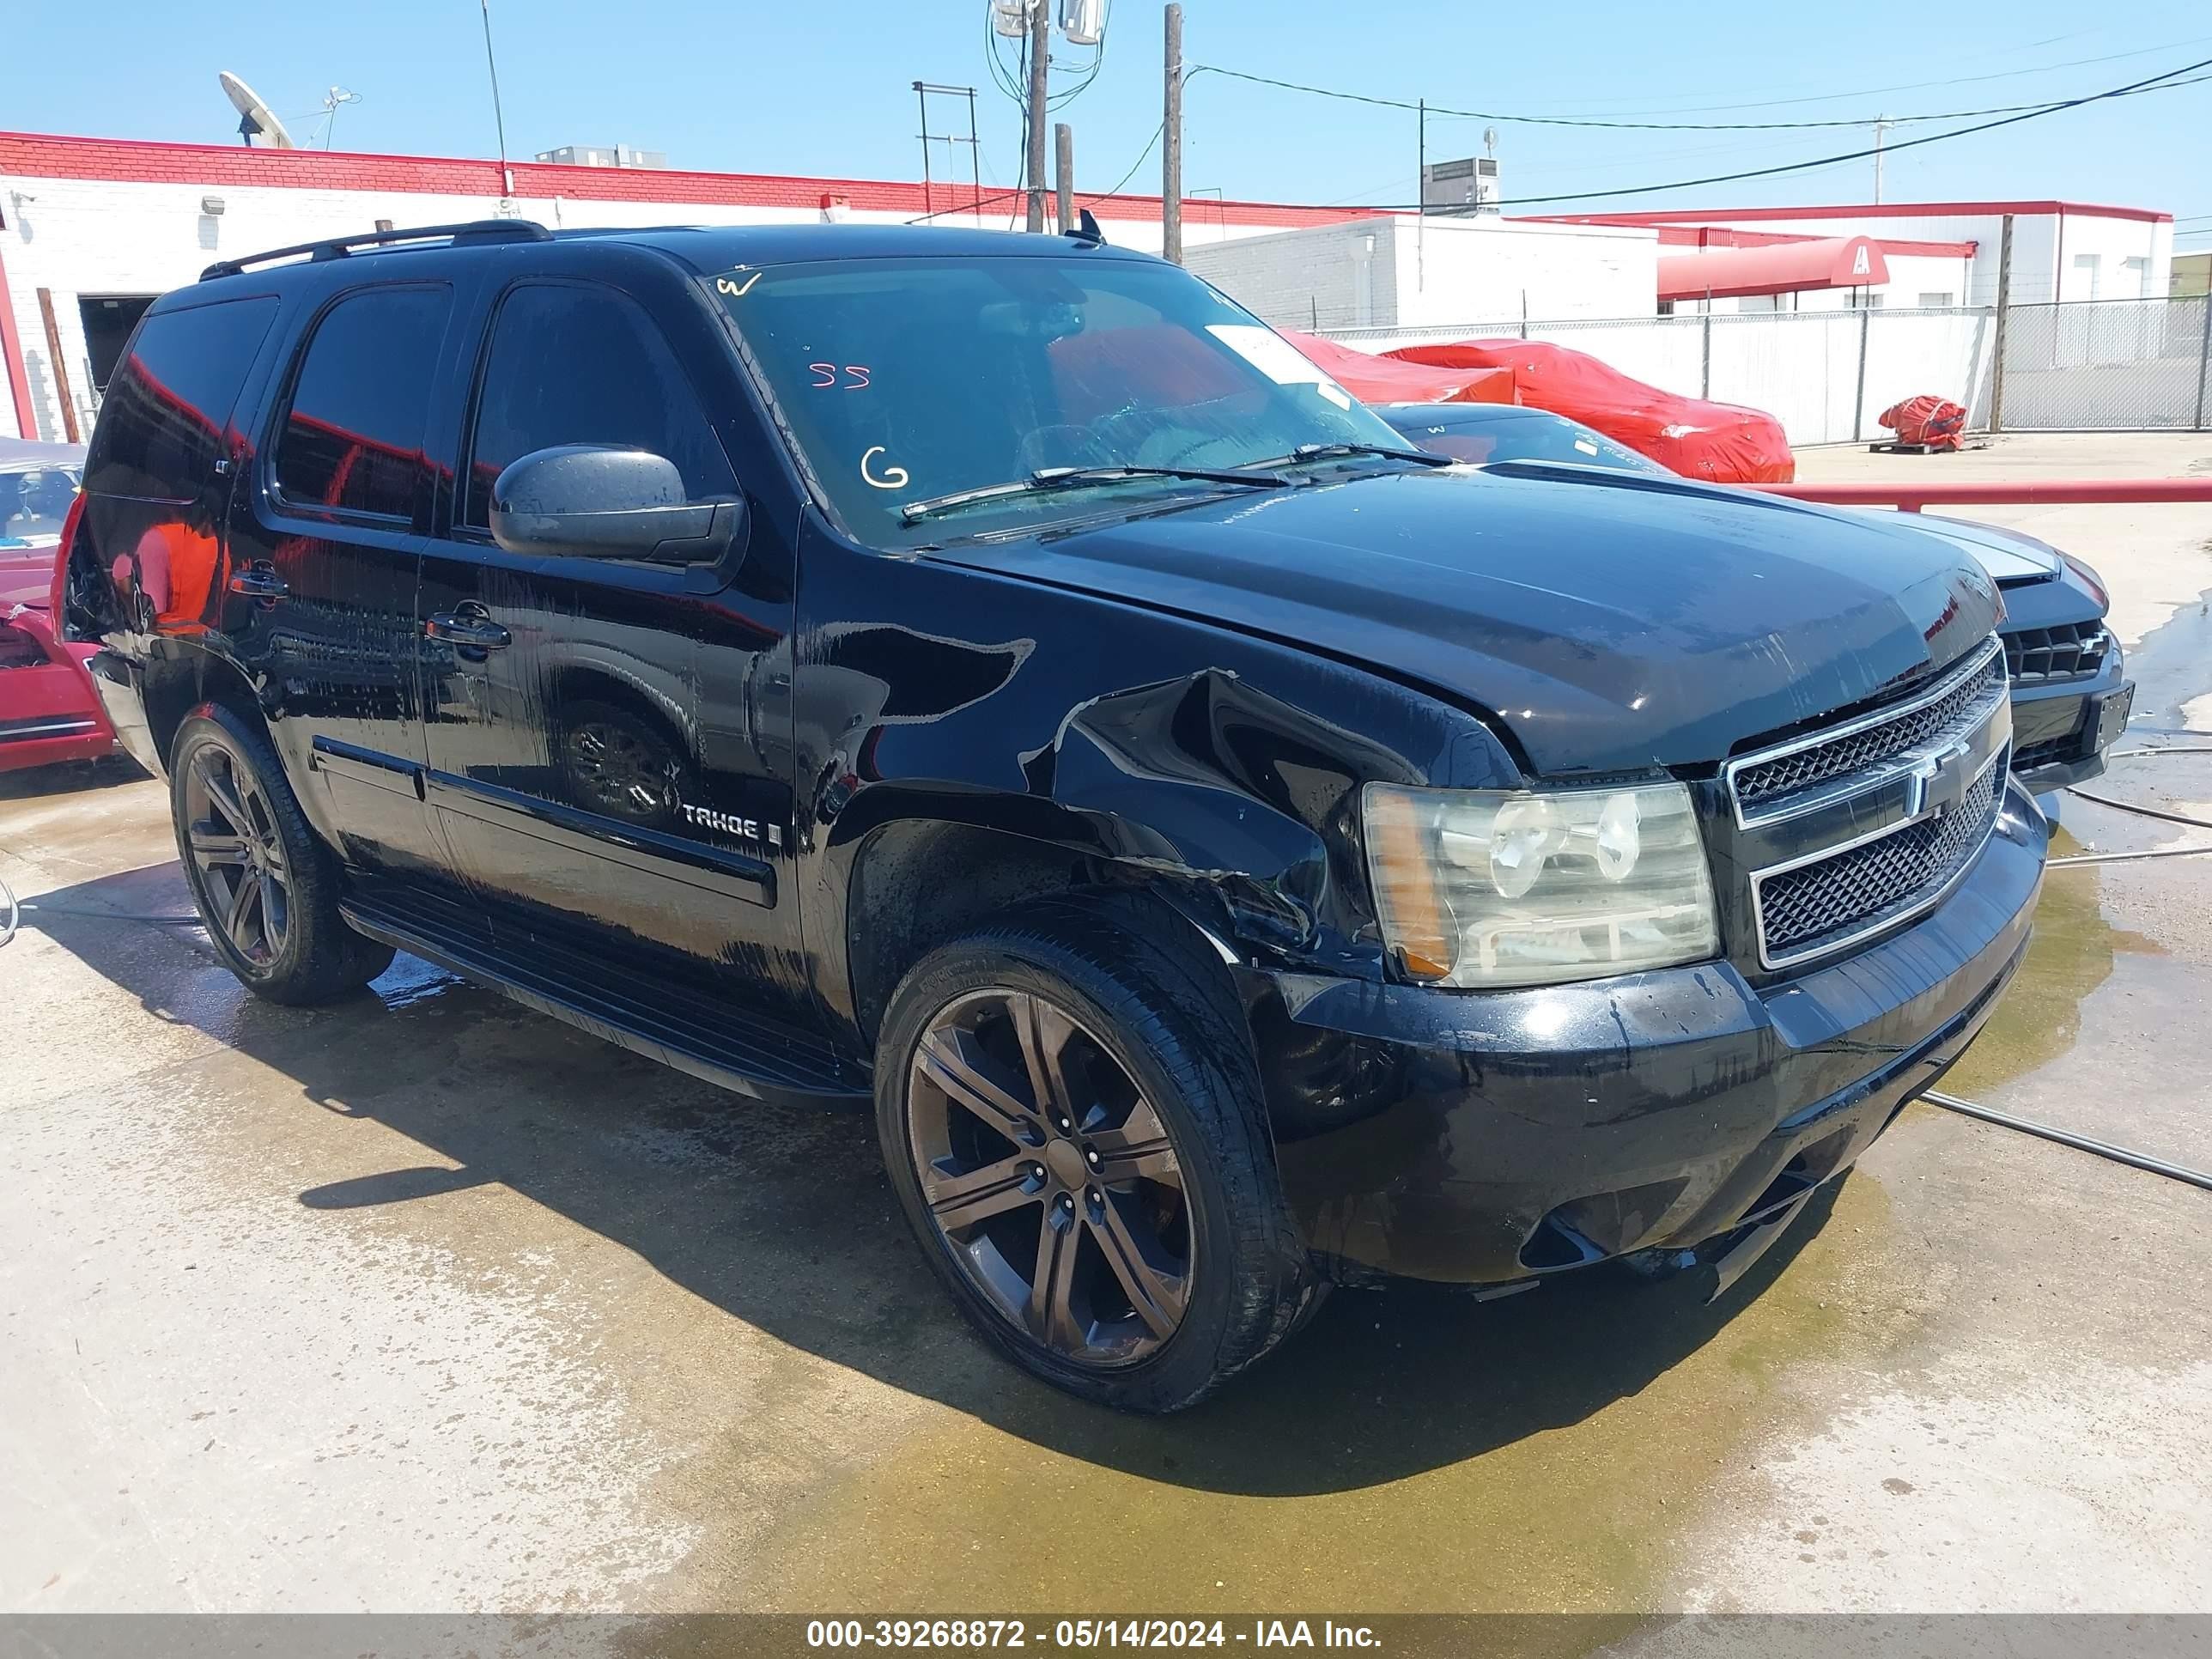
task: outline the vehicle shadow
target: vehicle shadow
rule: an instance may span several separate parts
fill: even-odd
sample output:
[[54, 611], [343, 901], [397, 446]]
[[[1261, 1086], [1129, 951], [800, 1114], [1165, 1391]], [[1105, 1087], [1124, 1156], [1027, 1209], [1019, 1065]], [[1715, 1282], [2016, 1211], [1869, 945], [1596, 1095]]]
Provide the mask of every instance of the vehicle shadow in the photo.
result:
[[[1420, 1474], [1583, 1419], [1646, 1385], [1708, 1341], [1761, 1292], [1826, 1219], [1833, 1194], [1825, 1194], [1739, 1283], [1710, 1306], [1705, 1270], [1654, 1283], [1603, 1269], [1492, 1304], [1430, 1287], [1339, 1293], [1285, 1350], [1204, 1406], [1170, 1419], [1144, 1419], [1077, 1403], [1013, 1370], [969, 1334], [931, 1275], [895, 1206], [866, 1114], [766, 1106], [696, 1082], [404, 957], [368, 992], [313, 1012], [216, 995], [204, 975], [228, 980], [196, 933], [151, 952], [131, 925], [93, 914], [189, 905], [174, 864], [93, 880], [46, 896], [58, 905], [24, 920], [168, 1021], [184, 1015], [295, 1084], [303, 1103], [386, 1124], [435, 1155], [418, 1165], [309, 1187], [298, 1201], [313, 1212], [388, 1206], [496, 1182], [622, 1246], [714, 1307], [789, 1344], [1062, 1453], [1174, 1484], [1243, 1494], [1292, 1495], [1358, 1488]], [[246, 1102], [255, 1111], [285, 1109], [282, 1098]]]

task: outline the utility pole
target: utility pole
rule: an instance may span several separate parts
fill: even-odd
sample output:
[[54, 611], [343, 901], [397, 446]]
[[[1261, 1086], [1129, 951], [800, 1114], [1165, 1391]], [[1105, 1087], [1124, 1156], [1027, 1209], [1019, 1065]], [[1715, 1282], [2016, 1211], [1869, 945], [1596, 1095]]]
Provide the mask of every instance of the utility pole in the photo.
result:
[[1991, 374], [1990, 429], [1992, 433], [2002, 432], [2005, 363], [2009, 307], [2014, 216], [2008, 213], [2002, 218], [2000, 244]]
[[1049, 0], [1030, 0], [1027, 160], [1027, 230], [1034, 234], [1044, 232], [1047, 162], [1046, 141], [1049, 46]]
[[1427, 183], [1425, 156], [1425, 98], [1419, 102], [1417, 152], [1417, 291], [1425, 289], [1425, 232], [1426, 186]]
[[1885, 117], [1878, 117], [1874, 125], [1874, 181], [1873, 201], [1877, 206], [1881, 203], [1883, 185], [1883, 147], [1887, 131], [1894, 125]]
[[1163, 143], [1163, 253], [1167, 261], [1180, 264], [1182, 258], [1182, 5], [1170, 0], [1164, 12], [1164, 72]]
[[1074, 228], [1073, 191], [1073, 144], [1072, 126], [1058, 123], [1055, 126], [1055, 171], [1057, 227], [1060, 234], [1067, 234]]
[[502, 202], [511, 200], [514, 193], [513, 174], [507, 158], [503, 122], [503, 112], [496, 72], [488, 0], [482, 0], [482, 16], [497, 135], [502, 185]]

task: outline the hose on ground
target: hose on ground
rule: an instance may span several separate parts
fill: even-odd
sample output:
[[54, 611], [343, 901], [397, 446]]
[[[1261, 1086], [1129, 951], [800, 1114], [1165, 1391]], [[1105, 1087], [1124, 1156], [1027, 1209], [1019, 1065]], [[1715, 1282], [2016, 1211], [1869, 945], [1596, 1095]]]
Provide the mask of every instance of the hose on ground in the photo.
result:
[[43, 901], [21, 902], [3, 877], [0, 878], [0, 908], [5, 908], [5, 921], [0, 923], [0, 948], [12, 942], [19, 929], [21, 918], [27, 912], [155, 926], [197, 927], [204, 924], [198, 915], [154, 915], [117, 912], [94, 908], [59, 905]]
[[1940, 1091], [1929, 1091], [1920, 1097], [1955, 1113], [2053, 1142], [2212, 1192], [2212, 1174], [1993, 1109]]

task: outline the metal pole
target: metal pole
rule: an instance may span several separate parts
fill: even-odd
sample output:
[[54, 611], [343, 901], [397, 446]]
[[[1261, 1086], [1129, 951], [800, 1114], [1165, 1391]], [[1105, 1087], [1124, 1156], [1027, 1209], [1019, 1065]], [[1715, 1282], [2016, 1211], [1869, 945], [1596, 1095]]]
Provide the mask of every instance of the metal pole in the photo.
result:
[[918, 99], [925, 205], [925, 219], [935, 216], [932, 185], [927, 95], [924, 83], [917, 80], [912, 83]]
[[1417, 147], [1417, 290], [1425, 289], [1425, 231], [1426, 184], [1425, 144], [1425, 100], [1419, 100], [1418, 110], [1419, 131]]
[[1890, 125], [1885, 118], [1878, 117], [1874, 124], [1874, 204], [1879, 205], [1882, 199], [1883, 175], [1883, 147], [1886, 132]]
[[2012, 264], [2014, 216], [2006, 214], [2002, 222], [1991, 374], [1991, 396], [1989, 428], [1993, 434], [2002, 431], [2002, 404], [2007, 349]]
[[1027, 163], [1028, 187], [1026, 229], [1034, 234], [1044, 232], [1047, 164], [1046, 141], [1049, 46], [1049, 0], [1030, 0], [1029, 42]]
[[66, 441], [72, 445], [82, 441], [62, 349], [60, 337], [51, 290], [42, 287], [36, 290], [48, 349], [50, 365], [60, 407]]
[[2208, 370], [2212, 370], [2212, 291], [2200, 297], [2200, 362], [2197, 388], [2194, 428], [2201, 431], [2206, 428]]
[[1871, 317], [1871, 308], [1866, 303], [1866, 289], [1856, 290], [1861, 302], [1860, 312], [1861, 322], [1853, 420], [1853, 443], [1863, 441], [1867, 368]]
[[511, 168], [508, 164], [503, 123], [503, 114], [494, 52], [488, 0], [482, 0], [483, 24], [494, 104], [502, 183], [502, 198], [511, 198], [514, 193]]
[[1163, 255], [1168, 261], [1180, 264], [1182, 258], [1182, 11], [1181, 4], [1170, 2], [1164, 10], [1164, 70], [1163, 147]]
[[975, 87], [969, 86], [965, 90], [970, 124], [970, 137], [971, 175], [973, 185], [972, 210], [980, 222], [982, 203], [980, 172], [980, 135], [977, 122]]
[[1073, 204], [1073, 144], [1072, 126], [1058, 123], [1055, 126], [1055, 173], [1057, 220], [1060, 231], [1064, 234], [1072, 230], [1075, 223]]
[[1711, 311], [1711, 295], [1708, 289], [1705, 301], [1702, 321], [1701, 340], [1702, 356], [1700, 398], [1710, 399], [1711, 386], [1711, 362], [1712, 314]]

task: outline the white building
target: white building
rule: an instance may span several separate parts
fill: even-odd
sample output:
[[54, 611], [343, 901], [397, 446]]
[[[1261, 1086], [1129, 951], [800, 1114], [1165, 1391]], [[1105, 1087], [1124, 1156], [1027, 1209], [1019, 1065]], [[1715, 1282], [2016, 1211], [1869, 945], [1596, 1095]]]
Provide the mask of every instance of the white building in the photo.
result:
[[1401, 329], [1528, 317], [1558, 319], [1650, 315], [1662, 239], [1655, 229], [1507, 219], [1494, 215], [1415, 216], [1396, 214], [1187, 246], [1184, 264], [1274, 326], [1305, 330], [1367, 328]]
[[1564, 222], [1652, 228], [1661, 232], [1665, 258], [1695, 256], [1699, 229], [1726, 229], [1755, 237], [1870, 238], [1907, 256], [1887, 282], [1873, 285], [1863, 299], [1891, 307], [1941, 303], [1988, 307], [1996, 301], [2005, 221], [2013, 222], [2009, 301], [2014, 304], [2159, 297], [2167, 295], [2172, 244], [2172, 214], [2150, 210], [2055, 201], [1990, 201], [1677, 210], [1573, 216]]
[[[64, 440], [88, 434], [99, 393], [137, 318], [156, 295], [192, 281], [216, 259], [380, 228], [451, 223], [509, 214], [556, 227], [849, 221], [893, 224], [927, 216], [942, 224], [1018, 228], [1024, 204], [1012, 191], [988, 191], [978, 200], [971, 185], [514, 162], [504, 175], [497, 161], [0, 134], [0, 360], [9, 395], [0, 396], [0, 434]], [[1197, 199], [1184, 205], [1185, 247], [1373, 216], [1370, 210]], [[1156, 252], [1161, 246], [1160, 201], [1155, 197], [1079, 195], [1112, 242]]]

